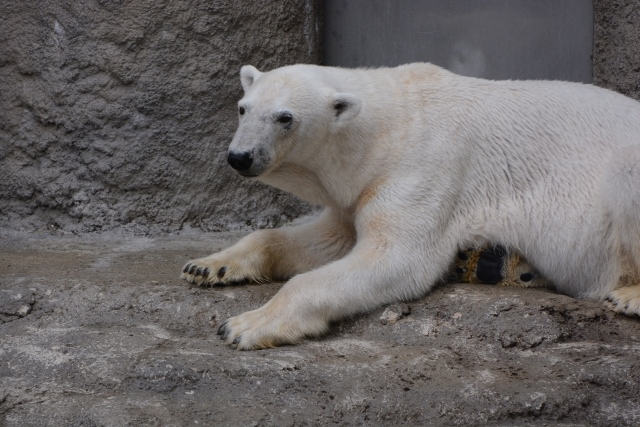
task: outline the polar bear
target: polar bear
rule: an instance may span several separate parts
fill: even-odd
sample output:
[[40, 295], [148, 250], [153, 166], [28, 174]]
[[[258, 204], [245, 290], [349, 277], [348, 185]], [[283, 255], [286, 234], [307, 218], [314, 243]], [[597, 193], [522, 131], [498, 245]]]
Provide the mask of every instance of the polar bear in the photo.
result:
[[460, 76], [430, 64], [415, 63], [394, 68], [346, 69], [297, 64], [262, 73], [252, 66], [242, 66], [240, 77], [245, 96], [238, 103], [239, 127], [228, 149], [228, 163], [242, 176], [269, 184], [325, 209], [314, 221], [298, 226], [256, 231], [224, 251], [186, 263], [181, 278], [198, 285], [288, 280], [266, 305], [228, 319], [217, 331], [226, 344], [238, 349], [257, 349], [291, 343], [326, 332], [329, 322], [391, 302], [421, 297], [440, 281], [460, 249], [496, 244], [522, 255], [561, 292], [579, 298], [608, 299], [610, 307], [627, 314], [640, 314], [640, 103], [611, 91], [583, 84], [546, 81], [492, 81]]

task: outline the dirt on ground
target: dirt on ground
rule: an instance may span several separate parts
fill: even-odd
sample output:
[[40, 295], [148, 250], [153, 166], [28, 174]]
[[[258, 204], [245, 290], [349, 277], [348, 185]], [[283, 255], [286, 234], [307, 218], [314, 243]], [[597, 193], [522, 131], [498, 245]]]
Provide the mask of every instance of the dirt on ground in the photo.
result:
[[393, 304], [334, 325], [328, 335], [293, 346], [250, 352], [237, 352], [223, 345], [214, 332], [225, 318], [259, 306], [276, 293], [281, 283], [199, 289], [177, 279], [184, 262], [231, 245], [242, 235], [237, 233], [185, 234], [154, 238], [128, 237], [115, 234], [78, 237], [1, 232], [0, 237], [0, 426], [310, 426], [487, 425], [640, 426], [640, 321], [606, 311], [599, 303], [577, 300], [545, 290], [505, 288], [482, 285], [446, 285], [419, 300]]

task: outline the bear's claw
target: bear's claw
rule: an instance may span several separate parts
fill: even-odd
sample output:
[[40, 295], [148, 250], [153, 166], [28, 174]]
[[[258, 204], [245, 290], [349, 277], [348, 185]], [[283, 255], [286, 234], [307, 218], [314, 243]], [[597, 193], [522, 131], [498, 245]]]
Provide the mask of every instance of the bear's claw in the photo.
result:
[[220, 327], [217, 332], [218, 335], [220, 335], [220, 339], [222, 340], [226, 340], [230, 332], [230, 329], [228, 327], [228, 321], [225, 321]]
[[[189, 262], [183, 267], [182, 272], [180, 278], [192, 283], [199, 285], [205, 285], [207, 284], [213, 286], [218, 285], [222, 285], [226, 284], [219, 280], [213, 282], [209, 280], [211, 271], [210, 267], [200, 266], [194, 263]], [[220, 276], [217, 277], [221, 278]]]
[[181, 271], [180, 279], [199, 286], [208, 286], [241, 285], [253, 282], [262, 282], [266, 281], [260, 274], [256, 274], [252, 269], [243, 264], [243, 260], [227, 259], [223, 258], [218, 255], [192, 260], [185, 264]]

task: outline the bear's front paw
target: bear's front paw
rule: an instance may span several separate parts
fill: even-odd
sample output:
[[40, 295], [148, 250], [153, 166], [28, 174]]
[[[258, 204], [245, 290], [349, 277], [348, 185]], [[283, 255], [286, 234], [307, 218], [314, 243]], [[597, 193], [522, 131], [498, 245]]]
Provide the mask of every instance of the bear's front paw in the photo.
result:
[[230, 318], [220, 326], [217, 333], [225, 343], [235, 349], [242, 350], [253, 350], [276, 347], [280, 345], [297, 343], [305, 337], [316, 336], [324, 333], [328, 328], [328, 322], [321, 319], [313, 319], [314, 315], [302, 318], [295, 318], [282, 309], [287, 309], [273, 300], [259, 308]]
[[245, 284], [251, 282], [263, 282], [267, 280], [256, 271], [254, 271], [247, 265], [243, 265], [243, 263], [231, 260], [226, 260], [222, 257], [214, 254], [213, 256], [189, 261], [183, 268], [180, 278], [196, 285], [208, 285], [212, 286], [225, 285], [236, 285]]
[[636, 285], [634, 286], [629, 286], [618, 289], [610, 293], [606, 299], [606, 306], [616, 312], [622, 313], [629, 316], [635, 315], [640, 316], [640, 285]]

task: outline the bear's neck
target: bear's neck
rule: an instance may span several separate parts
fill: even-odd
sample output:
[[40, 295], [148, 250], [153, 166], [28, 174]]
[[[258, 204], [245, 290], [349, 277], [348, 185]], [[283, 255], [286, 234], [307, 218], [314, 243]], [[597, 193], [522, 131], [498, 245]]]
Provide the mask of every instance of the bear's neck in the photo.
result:
[[328, 206], [342, 210], [352, 210], [371, 183], [379, 181], [384, 174], [384, 169], [389, 166], [388, 157], [385, 148], [372, 147], [379, 142], [376, 137], [363, 138], [361, 133], [359, 137], [354, 137], [353, 133], [349, 135], [338, 135], [332, 140], [323, 145], [323, 150], [308, 159], [304, 164], [284, 163], [259, 180], [267, 184], [293, 194], [298, 197], [314, 205]]

